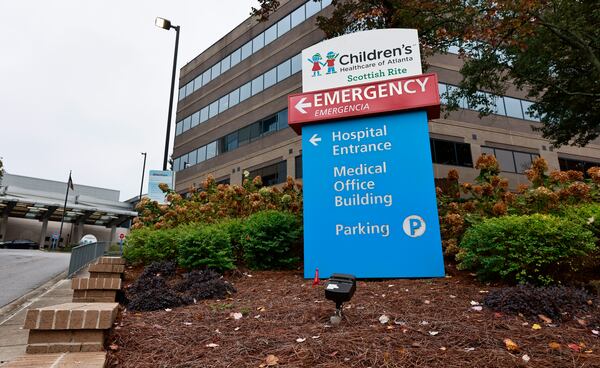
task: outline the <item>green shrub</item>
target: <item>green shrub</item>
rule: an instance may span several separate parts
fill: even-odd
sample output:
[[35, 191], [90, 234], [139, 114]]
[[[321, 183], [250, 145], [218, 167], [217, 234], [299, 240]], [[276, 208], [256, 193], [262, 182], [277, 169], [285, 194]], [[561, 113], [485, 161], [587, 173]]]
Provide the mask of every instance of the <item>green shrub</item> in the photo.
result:
[[142, 263], [147, 264], [155, 261], [172, 260], [177, 258], [178, 250], [178, 234], [181, 229], [162, 229], [158, 230], [146, 228], [142, 228], [134, 230], [128, 235], [124, 244], [123, 255], [128, 262], [135, 263]]
[[231, 242], [231, 246], [233, 254], [234, 259], [236, 263], [241, 263], [243, 260], [243, 249], [241, 244], [241, 240], [244, 233], [244, 221], [241, 219], [227, 219], [227, 220], [220, 222], [215, 225], [216, 226], [224, 231], [229, 235]]
[[294, 215], [286, 212], [272, 211], [263, 211], [250, 216], [246, 220], [243, 233], [241, 239], [241, 243], [244, 254], [244, 259], [249, 267], [257, 269], [284, 269], [293, 267], [299, 262], [299, 257], [294, 253], [295, 247], [302, 234], [302, 225], [300, 220]]
[[229, 270], [235, 268], [233, 261], [230, 236], [222, 229], [217, 225], [211, 225], [209, 226], [201, 226], [189, 229], [179, 237], [179, 265], [188, 269], [204, 269], [209, 268], [221, 271]]
[[593, 232], [596, 238], [600, 238], [600, 204], [593, 203], [591, 204], [587, 204], [580, 206], [570, 206], [566, 207], [563, 211], [563, 216], [567, 217], [573, 221], [578, 223], [587, 229]]
[[483, 281], [500, 280], [522, 283], [549, 284], [565, 273], [577, 270], [585, 257], [595, 249], [593, 234], [578, 223], [551, 215], [534, 214], [530, 216], [510, 216], [488, 219], [467, 230], [460, 244], [461, 249], [457, 257], [460, 269], [474, 270]]
[[149, 264], [153, 262], [167, 261], [177, 260], [179, 252], [180, 238], [191, 231], [202, 225], [195, 224], [186, 224], [170, 229], [160, 229], [142, 228], [133, 230], [127, 237], [123, 249], [123, 255], [126, 260], [131, 263], [138, 263]]

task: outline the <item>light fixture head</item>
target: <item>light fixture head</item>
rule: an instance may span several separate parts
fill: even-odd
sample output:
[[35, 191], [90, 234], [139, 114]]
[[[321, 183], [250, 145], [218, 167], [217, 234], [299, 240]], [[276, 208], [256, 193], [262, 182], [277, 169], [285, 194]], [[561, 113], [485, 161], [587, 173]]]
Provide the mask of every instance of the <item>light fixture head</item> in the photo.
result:
[[171, 28], [171, 22], [168, 20], [160, 17], [156, 17], [155, 21], [155, 25], [160, 28], [162, 28], [168, 30]]

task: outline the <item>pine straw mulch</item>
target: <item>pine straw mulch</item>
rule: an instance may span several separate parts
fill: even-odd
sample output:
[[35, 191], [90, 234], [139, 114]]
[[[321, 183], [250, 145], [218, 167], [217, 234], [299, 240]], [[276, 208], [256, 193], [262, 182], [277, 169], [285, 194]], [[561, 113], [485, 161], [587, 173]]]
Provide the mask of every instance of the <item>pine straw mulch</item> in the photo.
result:
[[[599, 322], [600, 308], [595, 304], [591, 315], [582, 315], [566, 322], [549, 324], [537, 319], [502, 314], [483, 307], [481, 311], [474, 310], [471, 301], [482, 303], [486, 293], [495, 288], [476, 282], [472, 276], [449, 269], [450, 276], [444, 279], [410, 280], [358, 281], [356, 294], [344, 310], [345, 320], [338, 326], [330, 326], [329, 319], [334, 310], [334, 304], [324, 299], [323, 285], [312, 287], [312, 280], [304, 280], [299, 272], [254, 272], [250, 274], [226, 277], [238, 290], [230, 299], [200, 301], [196, 304], [164, 311], [138, 313], [123, 311], [108, 339], [109, 350], [107, 367], [163, 368], [212, 367], [346, 367], [586, 367], [600, 367], [600, 338], [591, 332]], [[509, 353], [503, 341], [508, 337], [520, 347], [520, 352]], [[140, 269], [127, 269], [126, 284], [140, 274]], [[389, 316], [389, 323], [382, 324], [379, 320], [382, 315]], [[243, 318], [235, 320], [232, 313], [243, 313]], [[536, 322], [542, 327], [538, 331], [531, 328]], [[523, 359], [523, 354], [531, 358], [527, 364]]]

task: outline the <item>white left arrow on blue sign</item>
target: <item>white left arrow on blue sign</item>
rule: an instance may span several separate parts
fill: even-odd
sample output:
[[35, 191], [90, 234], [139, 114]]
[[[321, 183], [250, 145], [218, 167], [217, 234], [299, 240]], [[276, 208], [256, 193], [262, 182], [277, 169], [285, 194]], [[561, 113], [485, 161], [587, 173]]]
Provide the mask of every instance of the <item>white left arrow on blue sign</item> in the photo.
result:
[[318, 134], [314, 134], [309, 140], [309, 142], [315, 146], [318, 146], [318, 142], [321, 142], [322, 140], [322, 138], [318, 137]]

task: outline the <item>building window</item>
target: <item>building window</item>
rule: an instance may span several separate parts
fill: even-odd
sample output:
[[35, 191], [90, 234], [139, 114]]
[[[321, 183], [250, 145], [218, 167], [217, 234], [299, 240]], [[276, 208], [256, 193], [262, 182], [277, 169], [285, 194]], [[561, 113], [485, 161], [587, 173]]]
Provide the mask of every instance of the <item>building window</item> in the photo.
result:
[[303, 173], [302, 160], [302, 155], [299, 155], [295, 157], [295, 177], [298, 178], [302, 178]]
[[228, 177], [230, 176], [226, 177], [222, 179], [217, 180], [215, 183], [218, 185], [222, 184], [225, 185], [229, 185], [230, 183], [230, 177]]
[[[207, 70], [202, 76], [202, 83], [198, 83], [193, 81], [181, 87], [179, 91], [179, 100], [181, 100], [197, 90], [219, 75], [224, 73], [232, 67], [273, 41], [301, 23], [327, 6], [331, 4], [331, 0], [323, 0], [319, 1], [309, 0], [302, 5], [294, 10], [281, 20], [257, 36], [251, 41], [239, 48]], [[214, 68], [212, 76], [210, 72]], [[209, 75], [205, 75], [207, 71]]]
[[522, 174], [531, 167], [533, 160], [540, 156], [539, 154], [503, 149], [482, 146], [482, 153], [492, 155], [494, 155], [499, 164], [501, 171]]
[[270, 186], [282, 183], [287, 180], [287, 164], [285, 160], [278, 163], [254, 170], [250, 171], [249, 179], [251, 180], [260, 175], [263, 185]]
[[600, 162], [585, 161], [581, 160], [563, 158], [559, 157], [559, 165], [561, 171], [574, 170], [578, 171], [583, 172], [587, 178], [587, 170], [593, 167], [600, 167]]
[[473, 167], [473, 161], [469, 144], [438, 139], [431, 138], [430, 143], [433, 163], [458, 166]]

